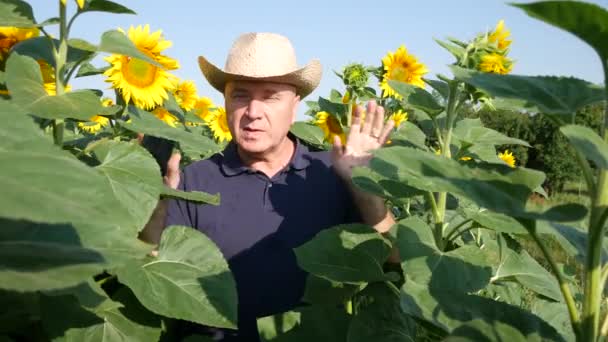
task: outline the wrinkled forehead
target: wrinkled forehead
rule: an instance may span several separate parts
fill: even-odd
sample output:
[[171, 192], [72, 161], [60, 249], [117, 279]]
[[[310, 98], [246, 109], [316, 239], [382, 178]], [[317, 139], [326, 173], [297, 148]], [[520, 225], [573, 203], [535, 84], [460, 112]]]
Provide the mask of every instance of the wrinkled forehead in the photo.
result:
[[284, 83], [280, 83], [264, 81], [238, 80], [228, 81], [225, 88], [225, 94], [230, 94], [237, 91], [242, 92], [253, 94], [254, 93], [282, 93], [286, 92], [296, 94], [296, 87], [290, 84]]

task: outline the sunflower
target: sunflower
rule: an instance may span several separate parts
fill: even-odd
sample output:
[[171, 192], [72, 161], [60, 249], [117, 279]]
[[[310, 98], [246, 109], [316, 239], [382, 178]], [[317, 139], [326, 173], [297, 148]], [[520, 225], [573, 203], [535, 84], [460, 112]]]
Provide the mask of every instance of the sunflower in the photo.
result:
[[314, 124], [321, 128], [324, 132], [325, 140], [331, 143], [334, 141], [334, 136], [339, 136], [343, 145], [346, 141], [346, 137], [338, 120], [332, 115], [325, 111], [321, 111], [316, 114]]
[[171, 42], [161, 38], [162, 31], [150, 32], [149, 24], [144, 26], [130, 27], [128, 37], [140, 51], [161, 65], [162, 68], [142, 60], [123, 55], [114, 54], [104, 59], [112, 65], [104, 74], [107, 78], [106, 82], [112, 83], [111, 87], [119, 90], [127, 103], [132, 99], [136, 106], [145, 109], [150, 109], [162, 104], [167, 97], [167, 92], [173, 88], [173, 76], [166, 71], [179, 68], [177, 61], [161, 54], [162, 51], [171, 46]]
[[418, 62], [416, 57], [408, 53], [405, 47], [401, 45], [396, 52], [390, 52], [382, 59], [383, 67], [385, 72], [382, 80], [380, 86], [383, 91], [383, 97], [388, 97], [393, 96], [401, 100], [401, 96], [393, 89], [389, 86], [388, 81], [393, 80], [399, 81], [414, 85], [419, 87], [424, 88], [424, 83], [422, 79], [423, 75], [429, 72], [424, 64]]
[[4, 61], [8, 54], [10, 49], [15, 45], [20, 42], [31, 38], [39, 36], [40, 32], [37, 27], [31, 28], [22, 28], [14, 27], [0, 26], [0, 61]]
[[197, 101], [197, 92], [196, 87], [193, 81], [185, 81], [183, 82], [175, 82], [175, 87], [172, 92], [175, 97], [177, 102], [180, 107], [187, 111], [193, 109]]
[[207, 97], [202, 97], [197, 99], [193, 107], [194, 113], [198, 117], [203, 120], [206, 120], [207, 118], [211, 113], [211, 109], [215, 107], [211, 99]]
[[226, 110], [222, 107], [218, 106], [216, 110], [207, 115], [205, 120], [207, 124], [213, 133], [216, 140], [220, 142], [227, 141], [227, 142], [232, 140], [232, 136], [228, 126], [227, 115]]
[[398, 111], [392, 114], [389, 118], [389, 120], [393, 120], [395, 125], [393, 126], [398, 128], [403, 121], [407, 121], [408, 117], [408, 113], [401, 110], [398, 110]]
[[[86, 0], [76, 0], [77, 3], [79, 8], [82, 9], [84, 5], [84, 1]], [[61, 0], [62, 4], [65, 6], [67, 2], [67, 0]]]
[[[93, 134], [105, 127], [110, 123], [109, 119], [103, 116], [95, 115], [90, 120], [90, 122], [82, 122], [78, 123], [78, 128], [85, 132]], [[104, 99], [102, 102], [103, 107], [107, 107], [114, 105], [112, 99]]]
[[515, 167], [516, 160], [511, 151], [510, 153], [509, 150], [505, 150], [505, 151], [498, 154], [498, 157], [502, 160], [508, 165], [513, 168]]
[[488, 41], [491, 43], [496, 43], [499, 50], [506, 50], [513, 41], [506, 39], [510, 37], [510, 32], [504, 28], [504, 20], [500, 20], [497, 25], [495, 29], [488, 37]]
[[172, 127], [176, 127], [176, 124], [179, 122], [177, 118], [166, 109], [162, 107], [158, 107], [151, 112], [160, 120]]
[[[56, 84], [55, 69], [44, 60], [41, 59], [37, 61], [39, 65], [43, 81], [43, 85], [45, 90], [47, 94], [52, 96], [56, 95]], [[71, 86], [66, 85], [64, 89], [65, 93], [71, 91]]]
[[486, 54], [481, 57], [481, 61], [478, 66], [478, 69], [483, 72], [499, 74], [507, 74], [512, 71], [513, 64], [512, 60], [500, 54], [494, 53], [489, 53], [491, 54]]

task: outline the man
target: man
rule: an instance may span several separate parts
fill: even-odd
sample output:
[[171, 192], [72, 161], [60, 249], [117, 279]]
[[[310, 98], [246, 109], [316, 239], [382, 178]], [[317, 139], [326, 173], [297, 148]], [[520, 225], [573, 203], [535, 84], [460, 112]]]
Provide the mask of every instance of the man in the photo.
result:
[[229, 53], [224, 70], [217, 68], [203, 57], [199, 57], [199, 64], [203, 74], [212, 86], [224, 94], [228, 123], [233, 139], [224, 152], [190, 165], [180, 174], [178, 169], [179, 157], [171, 158], [165, 182], [170, 186], [187, 191], [195, 190], [221, 194], [221, 205], [207, 206], [176, 200], [169, 202], [165, 225], [186, 225], [200, 230], [216, 243], [228, 261], [237, 283], [239, 320], [238, 341], [258, 341], [256, 318], [289, 310], [298, 304], [303, 294], [306, 274], [298, 267], [293, 249], [314, 237], [319, 231], [341, 223], [362, 222], [370, 225], [380, 232], [387, 232], [395, 222], [381, 199], [358, 190], [351, 183], [352, 167], [366, 165], [371, 157], [370, 152], [384, 144], [393, 127], [392, 119], [384, 124], [384, 110], [373, 102], [368, 104], [365, 122], [361, 122], [361, 108], [356, 109], [345, 147], [337, 137], [331, 152], [312, 152], [288, 132], [295, 119], [300, 100], [315, 89], [321, 79], [321, 66], [316, 60], [299, 69], [291, 42], [281, 35], [266, 33], [248, 33], [237, 38]]

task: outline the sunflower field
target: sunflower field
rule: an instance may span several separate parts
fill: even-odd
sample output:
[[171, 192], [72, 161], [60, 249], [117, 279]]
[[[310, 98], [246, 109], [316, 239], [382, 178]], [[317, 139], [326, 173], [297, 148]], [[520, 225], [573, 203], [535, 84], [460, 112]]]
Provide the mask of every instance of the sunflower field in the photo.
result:
[[[353, 181], [359, 188], [384, 198], [398, 221], [388, 235], [380, 235], [368, 226], [356, 224], [331, 227], [295, 249], [299, 265], [309, 273], [302, 308], [257, 320], [263, 341], [600, 341], [608, 336], [606, 219], [608, 215], [608, 109], [604, 115], [598, 136], [591, 128], [574, 124], [576, 113], [587, 106], [605, 103], [608, 95], [606, 87], [567, 77], [511, 75], [514, 62], [508, 50], [516, 41], [502, 20], [491, 30], [472, 37], [440, 39], [453, 75], [430, 75], [422, 57], [402, 46], [379, 57], [377, 65], [350, 64], [335, 72], [345, 86], [307, 104], [309, 120], [294, 123], [291, 131], [314, 149], [329, 149], [334, 136], [346, 139], [354, 107], [374, 98], [387, 109], [386, 119], [396, 123], [387, 145], [375, 152], [370, 165], [353, 170]], [[0, 0], [0, 269], [0, 341], [174, 341], [176, 321], [185, 321], [225, 329], [235, 329], [238, 306], [234, 279], [220, 250], [204, 235], [189, 227], [173, 226], [164, 229], [158, 246], [143, 242], [140, 235], [162, 198], [180, 198], [206, 205], [219, 205], [222, 194], [177, 191], [163, 185], [163, 169], [156, 160], [179, 149], [184, 165], [221, 151], [231, 139], [224, 109], [198, 93], [194, 83], [171, 74], [180, 64], [167, 53], [171, 45], [159, 29], [142, 24], [103, 33], [97, 45], [79, 38], [70, 28], [86, 12], [134, 14], [132, 10], [109, 0], [58, 0], [58, 16], [38, 22], [30, 5], [23, 0]], [[463, 117], [463, 108], [502, 108], [547, 115], [574, 148], [585, 182], [590, 205], [571, 203], [548, 206], [533, 205], [531, 198], [546, 195], [542, 187], [545, 173], [520, 166], [510, 150], [497, 150], [496, 145], [530, 145], [483, 126], [480, 120]], [[571, 1], [547, 1], [513, 5], [531, 16], [579, 37], [597, 52], [608, 80], [608, 10], [593, 4]], [[71, 80], [94, 76], [104, 79], [99, 89], [72, 89]], [[400, 265], [384, 263], [393, 247], [399, 249]], [[530, 244], [540, 251], [542, 260], [529, 254]], [[212, 341], [209, 337], [192, 335], [187, 341]], [[150, 147], [152, 139], [162, 142], [162, 151]], [[557, 252], [567, 255], [568, 263], [556, 257]]]

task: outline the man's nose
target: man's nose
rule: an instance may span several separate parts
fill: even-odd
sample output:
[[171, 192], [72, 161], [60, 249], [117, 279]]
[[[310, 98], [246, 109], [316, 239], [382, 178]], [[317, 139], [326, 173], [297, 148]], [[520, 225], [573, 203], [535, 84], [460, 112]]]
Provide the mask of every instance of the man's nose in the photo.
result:
[[263, 103], [261, 101], [254, 99], [252, 99], [249, 103], [247, 109], [246, 114], [251, 120], [256, 119], [262, 117], [263, 111], [264, 111], [263, 107]]

